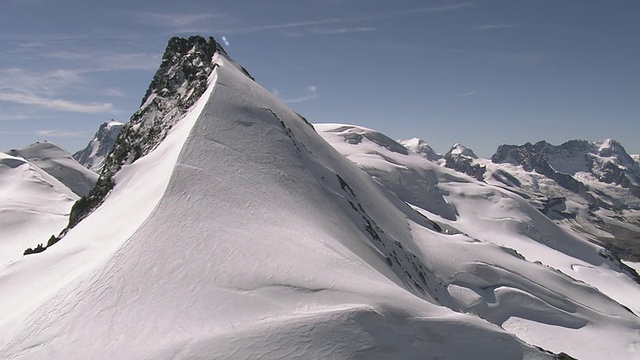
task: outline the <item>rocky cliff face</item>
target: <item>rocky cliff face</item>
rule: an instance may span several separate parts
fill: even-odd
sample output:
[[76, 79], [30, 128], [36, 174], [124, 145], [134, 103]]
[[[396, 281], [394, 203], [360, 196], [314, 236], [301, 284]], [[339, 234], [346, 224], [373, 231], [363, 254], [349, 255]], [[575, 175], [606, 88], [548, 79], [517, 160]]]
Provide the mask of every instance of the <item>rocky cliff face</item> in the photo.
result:
[[599, 142], [591, 142], [584, 140], [572, 140], [557, 146], [541, 141], [534, 144], [528, 143], [520, 146], [514, 145], [501, 145], [491, 159], [495, 164], [508, 163], [522, 166], [525, 171], [534, 171], [556, 181], [562, 187], [579, 194], [585, 195], [590, 188], [579, 180], [580, 174], [590, 174], [600, 182], [608, 184], [615, 184], [627, 189], [634, 197], [640, 197], [640, 169], [637, 164], [626, 152], [620, 143], [613, 140], [606, 140]]
[[206, 90], [208, 79], [216, 65], [212, 61], [215, 53], [227, 54], [224, 50], [211, 36], [207, 39], [199, 36], [194, 36], [187, 39], [174, 37], [169, 40], [160, 66], [143, 98], [140, 109], [134, 113], [129, 122], [122, 130], [116, 140], [113, 149], [105, 159], [97, 184], [87, 196], [78, 201], [71, 211], [68, 228], [74, 226], [102, 203], [114, 184], [113, 177], [123, 165], [132, 163], [141, 157], [151, 152], [166, 136], [171, 129]]
[[486, 170], [486, 167], [476, 163], [473, 161], [478, 158], [472, 150], [460, 144], [455, 144], [444, 156], [446, 167], [450, 168], [473, 177], [478, 180], [483, 181], [484, 174]]
[[118, 135], [122, 130], [125, 124], [113, 120], [103, 122], [100, 126], [94, 137], [85, 148], [73, 154], [73, 157], [81, 164], [87, 168], [95, 172], [99, 172], [106, 156], [110, 153], [114, 146]]

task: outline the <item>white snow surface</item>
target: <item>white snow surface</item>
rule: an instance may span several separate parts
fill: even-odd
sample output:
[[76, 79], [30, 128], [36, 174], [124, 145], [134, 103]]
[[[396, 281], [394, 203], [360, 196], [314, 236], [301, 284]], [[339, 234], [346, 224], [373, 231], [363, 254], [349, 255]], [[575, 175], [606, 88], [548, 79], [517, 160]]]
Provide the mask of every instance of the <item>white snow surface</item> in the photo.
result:
[[454, 155], [459, 155], [469, 157], [475, 159], [479, 158], [478, 157], [473, 151], [473, 150], [459, 143], [455, 143], [452, 147], [449, 152]]
[[409, 150], [417, 153], [422, 155], [431, 161], [437, 161], [443, 158], [443, 156], [437, 152], [423, 140], [418, 138], [411, 138], [409, 139], [404, 139], [398, 140], [398, 143], [405, 147]]
[[22, 157], [59, 180], [79, 196], [87, 195], [96, 182], [98, 177], [96, 173], [84, 167], [79, 163], [65, 150], [53, 143], [45, 141], [36, 143], [21, 149], [13, 149], [8, 152], [10, 155]]
[[12, 261], [20, 259], [24, 250], [30, 247], [36, 247], [38, 243], [46, 244], [51, 235], [57, 235], [67, 223], [70, 208], [79, 197], [58, 180], [32, 163], [23, 158], [0, 153], [0, 269]]
[[[0, 272], [0, 291], [11, 296], [0, 298], [0, 358], [4, 359], [87, 358], [149, 359], [240, 358], [474, 358], [531, 359], [550, 358], [502, 329], [475, 316], [459, 313], [440, 305], [436, 299], [437, 278], [425, 267], [431, 289], [420, 291], [399, 268], [399, 264], [422, 264], [421, 240], [441, 238], [424, 219], [336, 152], [293, 112], [239, 71], [230, 61], [217, 55], [218, 67], [212, 75], [208, 91], [154, 151], [117, 173], [115, 188], [101, 207], [68, 233], [64, 239], [45, 252], [25, 257]], [[362, 228], [364, 221], [375, 222], [378, 240], [396, 251], [398, 264], [388, 266], [386, 248], [372, 240]]]
[[[376, 132], [369, 129], [341, 124], [315, 124], [316, 129], [334, 147], [371, 176], [429, 218], [438, 222], [448, 235], [422, 236], [419, 244], [429, 265], [435, 268], [453, 299], [450, 307], [474, 313], [501, 326], [529, 343], [557, 352], [564, 352], [581, 359], [594, 359], [615, 357], [636, 359], [640, 337], [638, 317], [640, 313], [640, 287], [614, 264], [597, 255], [598, 247], [559, 227], [517, 195], [442, 167], [414, 153], [402, 154], [386, 150], [392, 145], [383, 146], [370, 141], [350, 143], [351, 133]], [[635, 315], [621, 307], [618, 303], [632, 310]], [[411, 232], [415, 239], [421, 230]]]
[[208, 90], [155, 150], [117, 173], [115, 187], [102, 206], [72, 229], [63, 240], [44, 252], [17, 259], [0, 271], [0, 293], [12, 295], [0, 297], [0, 357], [5, 359], [211, 359], [244, 358], [463, 359], [544, 359], [552, 357], [532, 345], [586, 359], [638, 357], [640, 338], [638, 317], [617, 302], [638, 312], [639, 287], [611, 263], [596, 254], [597, 247], [562, 230], [517, 196], [440, 167], [378, 132], [348, 125], [317, 125], [316, 130], [244, 74], [228, 58], [218, 55]]

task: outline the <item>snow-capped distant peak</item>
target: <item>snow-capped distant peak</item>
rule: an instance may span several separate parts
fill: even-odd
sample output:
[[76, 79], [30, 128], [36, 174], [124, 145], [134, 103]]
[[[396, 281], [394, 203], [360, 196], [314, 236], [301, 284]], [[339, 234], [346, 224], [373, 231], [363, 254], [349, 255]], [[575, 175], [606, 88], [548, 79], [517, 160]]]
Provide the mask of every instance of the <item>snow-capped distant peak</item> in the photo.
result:
[[428, 159], [428, 160], [435, 161], [442, 159], [442, 155], [438, 153], [425, 142], [421, 139], [417, 138], [413, 138], [409, 139], [402, 139], [397, 141], [406, 148], [411, 151], [422, 155]]
[[626, 152], [623, 147], [620, 143], [612, 139], [604, 139], [606, 140], [599, 141], [594, 144], [597, 146], [597, 152], [599, 156], [606, 157], [611, 157], [615, 155], [621, 155]]
[[353, 125], [335, 124], [315, 124], [314, 126], [325, 130], [326, 131], [334, 133], [339, 133], [341, 137], [343, 137], [345, 142], [354, 145], [360, 144], [365, 139], [379, 146], [383, 147], [396, 153], [404, 154], [408, 154], [408, 150], [403, 146], [394, 140], [379, 132], [368, 128]]
[[459, 155], [476, 159], [479, 157], [473, 152], [473, 150], [459, 143], [455, 143], [451, 149], [450, 148], [449, 154], [454, 155]]
[[114, 120], [110, 120], [101, 124], [94, 137], [84, 149], [76, 152], [73, 156], [79, 163], [91, 170], [97, 172], [100, 170], [105, 158], [109, 153], [115, 144], [117, 137], [123, 128], [125, 124]]
[[120, 126], [124, 125], [124, 123], [114, 120], [109, 120], [104, 123], [104, 124], [108, 130], [114, 127], [115, 126]]
[[72, 190], [76, 194], [82, 196], [87, 195], [99, 177], [97, 174], [85, 168], [79, 163], [65, 150], [53, 143], [44, 141], [46, 142], [38, 142], [22, 149], [13, 149], [8, 152], [10, 155], [24, 158], [57, 179]]

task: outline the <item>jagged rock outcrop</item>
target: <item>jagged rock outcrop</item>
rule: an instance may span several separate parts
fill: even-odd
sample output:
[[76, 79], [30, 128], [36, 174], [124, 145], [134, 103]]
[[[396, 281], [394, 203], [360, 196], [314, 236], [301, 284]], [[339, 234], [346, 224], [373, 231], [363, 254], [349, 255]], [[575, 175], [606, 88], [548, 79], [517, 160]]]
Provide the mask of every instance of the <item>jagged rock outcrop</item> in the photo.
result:
[[110, 120], [101, 124], [93, 139], [88, 144], [85, 148], [73, 154], [73, 157], [81, 164], [87, 168], [95, 172], [99, 172], [106, 156], [109, 154], [115, 145], [117, 137], [122, 130], [125, 124], [114, 120]]
[[544, 141], [540, 141], [534, 144], [528, 143], [520, 146], [514, 145], [500, 145], [491, 159], [494, 164], [509, 163], [522, 166], [525, 171], [534, 171], [556, 181], [561, 186], [576, 193], [585, 195], [590, 188], [574, 176], [579, 172], [590, 173], [599, 181], [608, 184], [616, 184], [628, 189], [633, 196], [640, 197], [640, 169], [633, 159], [627, 154], [622, 145], [614, 140], [606, 140], [596, 143], [583, 140], [572, 140], [557, 146], [552, 145]]
[[478, 158], [472, 149], [466, 147], [458, 143], [457, 142], [444, 156], [446, 167], [450, 168], [473, 177], [478, 180], [483, 181], [486, 170], [485, 166], [478, 164], [474, 164], [474, 160]]
[[[140, 109], [134, 113], [129, 122], [120, 133], [110, 154], [105, 158], [97, 184], [88, 195], [79, 200], [74, 206], [70, 215], [68, 228], [74, 226], [102, 203], [114, 184], [113, 177], [123, 165], [131, 163], [152, 151], [166, 136], [170, 130], [181, 118], [184, 113], [197, 101], [207, 88], [207, 81], [216, 65], [212, 61], [215, 52], [226, 54], [222, 46], [211, 37], [207, 39], [199, 36], [193, 36], [186, 39], [173, 36], [169, 41], [160, 66], [143, 98]], [[251, 76], [243, 69], [246, 75]]]

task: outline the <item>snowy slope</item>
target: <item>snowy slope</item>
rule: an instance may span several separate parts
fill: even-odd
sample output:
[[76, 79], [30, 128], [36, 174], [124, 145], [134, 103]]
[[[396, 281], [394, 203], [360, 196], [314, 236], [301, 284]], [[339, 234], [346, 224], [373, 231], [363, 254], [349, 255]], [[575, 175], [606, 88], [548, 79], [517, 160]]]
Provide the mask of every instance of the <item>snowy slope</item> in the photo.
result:
[[80, 196], [86, 195], [96, 182], [98, 175], [79, 164], [69, 153], [58, 146], [50, 142], [39, 142], [21, 149], [13, 149], [8, 152], [10, 155], [24, 158], [60, 181], [68, 187], [75, 193]]
[[640, 244], [636, 241], [640, 235], [640, 199], [637, 185], [640, 181], [640, 169], [620, 144], [612, 140], [593, 142], [581, 140], [572, 140], [556, 147], [543, 141], [533, 144], [517, 145], [501, 145], [490, 160], [459, 152], [456, 146], [444, 156], [446, 166], [492, 185], [507, 189], [523, 197], [552, 220], [573, 232], [577, 232], [591, 240], [607, 247], [611, 252], [624, 259], [635, 261], [640, 260]]
[[73, 154], [73, 158], [77, 160], [81, 165], [97, 173], [99, 172], [106, 156], [107, 156], [115, 144], [118, 135], [124, 127], [123, 123], [113, 120], [102, 123], [93, 138], [85, 148]]
[[[617, 264], [597, 255], [602, 249], [563, 230], [548, 219], [519, 196], [444, 168], [413, 152], [396, 151], [394, 143], [371, 140], [385, 138], [382, 134], [366, 128], [337, 124], [315, 124], [316, 128], [325, 139], [348, 158], [403, 200], [414, 205], [426, 216], [437, 221], [448, 235], [422, 237], [418, 245], [422, 249], [425, 262], [434, 268], [452, 298], [450, 307], [474, 313], [509, 330], [528, 342], [558, 352], [562, 351], [579, 358], [607, 358], [614, 352], [622, 358], [634, 358], [633, 350], [640, 337], [637, 317], [625, 311], [614, 311], [616, 301], [640, 314], [640, 287]], [[613, 311], [626, 320], [618, 321], [603, 313]], [[466, 148], [458, 145], [452, 153], [471, 154]]]
[[[558, 227], [520, 197], [434, 164], [379, 132], [347, 125], [322, 125], [315, 128], [247, 76], [246, 72], [218, 51], [204, 68], [211, 70], [201, 97], [181, 113], [164, 107], [174, 100], [168, 96], [144, 114], [158, 113], [139, 122], [140, 134], [161, 134], [148, 143], [138, 143], [144, 153], [129, 153], [113, 168], [115, 185], [101, 203], [50, 250], [16, 260], [0, 271], [0, 293], [11, 294], [0, 299], [0, 359], [88, 358], [147, 359], [306, 358], [411, 359], [433, 358], [542, 359], [553, 357], [538, 347], [586, 359], [637, 357], [640, 350], [638, 287], [615, 262], [598, 254], [602, 249]], [[113, 153], [127, 153], [126, 140]], [[192, 87], [171, 89], [180, 95]], [[163, 83], [160, 71], [153, 80]]]
[[0, 153], [0, 272], [9, 262], [20, 259], [25, 249], [34, 246], [39, 243], [46, 243], [48, 238], [52, 235], [57, 235], [60, 230], [66, 223], [70, 208], [78, 196], [58, 180], [24, 158], [12, 156], [4, 153]]
[[[216, 55], [217, 67], [210, 80], [210, 88], [156, 149], [116, 174], [116, 186], [103, 205], [72, 229], [62, 241], [46, 252], [21, 259], [0, 274], [0, 291], [15, 294], [0, 300], [0, 313], [11, 315], [0, 321], [1, 358], [231, 358], [444, 358], [546, 358], [550, 357], [487, 321], [440, 306], [438, 298], [449, 303], [446, 288], [427, 263], [420, 243], [428, 239], [442, 241], [436, 227], [347, 161], [316, 134], [313, 128], [221, 55]], [[626, 311], [604, 298], [588, 305], [629, 322]]]
[[422, 155], [431, 161], [438, 161], [444, 157], [440, 154], [439, 154], [424, 141], [418, 138], [413, 138], [409, 139], [402, 139], [397, 142], [405, 147], [409, 150], [417, 153]]

